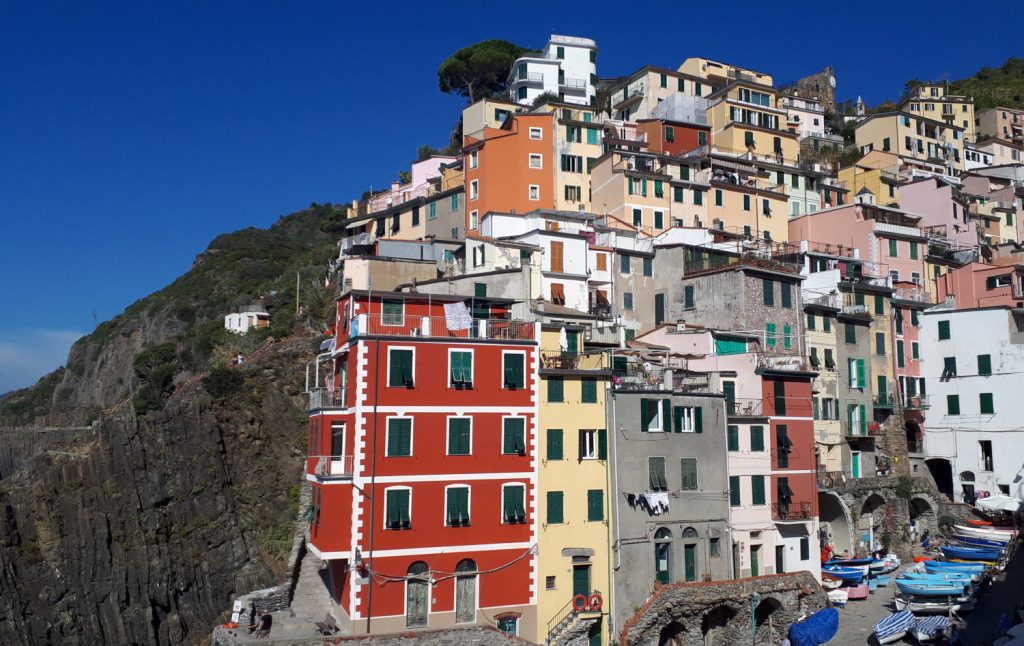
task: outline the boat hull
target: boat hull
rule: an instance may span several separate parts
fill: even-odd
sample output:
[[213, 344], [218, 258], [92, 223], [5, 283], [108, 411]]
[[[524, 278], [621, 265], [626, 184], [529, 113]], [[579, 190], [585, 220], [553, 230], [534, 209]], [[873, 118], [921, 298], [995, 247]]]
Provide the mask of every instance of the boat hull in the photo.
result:
[[971, 561], [997, 561], [1001, 555], [999, 550], [982, 548], [974, 548], [951, 546], [943, 546], [941, 549], [946, 558], [953, 559], [961, 559]]
[[896, 579], [896, 585], [901, 593], [918, 597], [939, 597], [944, 598], [954, 596], [958, 597], [963, 595], [965, 586], [945, 581], [939, 581]]

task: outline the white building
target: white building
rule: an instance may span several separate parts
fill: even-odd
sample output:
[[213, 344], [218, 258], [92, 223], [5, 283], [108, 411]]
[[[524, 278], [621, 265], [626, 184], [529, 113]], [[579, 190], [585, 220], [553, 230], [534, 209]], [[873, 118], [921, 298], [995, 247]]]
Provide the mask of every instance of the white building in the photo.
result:
[[245, 334], [251, 329], [261, 329], [269, 326], [270, 316], [268, 312], [258, 307], [253, 307], [245, 311], [226, 315], [224, 321], [225, 329], [238, 334]]
[[1002, 493], [1017, 497], [1024, 495], [1019, 477], [1024, 467], [1024, 399], [1021, 395], [1021, 374], [1024, 370], [1024, 314], [1004, 306], [957, 310], [944, 303], [923, 312], [920, 345], [930, 401], [925, 445], [928, 465], [940, 490], [952, 493], [954, 500], [971, 502], [974, 497]]
[[798, 135], [801, 139], [813, 135], [823, 135], [825, 131], [825, 112], [818, 99], [810, 99], [786, 94], [779, 97], [777, 106], [787, 112], [787, 129], [791, 132]]
[[570, 36], [552, 35], [541, 55], [537, 57], [528, 56], [517, 59], [510, 72], [508, 82], [511, 99], [520, 104], [529, 105], [539, 96], [546, 93], [558, 96], [559, 100], [569, 103], [588, 105], [596, 98], [597, 66], [596, 59], [598, 49], [595, 40]]

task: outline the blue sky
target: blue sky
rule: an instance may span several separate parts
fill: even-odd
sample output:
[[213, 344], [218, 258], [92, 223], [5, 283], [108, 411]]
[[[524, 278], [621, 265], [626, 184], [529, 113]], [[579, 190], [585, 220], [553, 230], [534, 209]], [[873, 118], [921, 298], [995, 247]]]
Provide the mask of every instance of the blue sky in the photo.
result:
[[[583, 10], [548, 1], [422, 3], [250, 2], [5, 2], [0, 13], [0, 287], [9, 304], [0, 309], [0, 392], [29, 384], [61, 363], [71, 342], [79, 335], [180, 275], [216, 234], [247, 226], [263, 226], [314, 201], [346, 202], [371, 186], [387, 185], [410, 162], [419, 144], [444, 145], [463, 101], [437, 91], [436, 69], [448, 54], [467, 44], [495, 36], [539, 48], [552, 32], [596, 38], [601, 76], [625, 74], [647, 63], [675, 67], [688, 56], [701, 55], [772, 73], [778, 81], [798, 78], [831, 64], [836, 70], [841, 100], [861, 94], [869, 104], [897, 96], [907, 78], [963, 77], [984, 65], [1000, 65], [1013, 51], [1014, 37], [993, 37], [990, 30], [959, 30], [947, 22], [963, 5], [929, 3], [926, 10], [899, 3], [861, 3], [853, 12], [840, 3], [774, 4], [732, 2], [727, 12], [680, 3], [592, 4]], [[933, 47], [907, 33], [935, 33]]]

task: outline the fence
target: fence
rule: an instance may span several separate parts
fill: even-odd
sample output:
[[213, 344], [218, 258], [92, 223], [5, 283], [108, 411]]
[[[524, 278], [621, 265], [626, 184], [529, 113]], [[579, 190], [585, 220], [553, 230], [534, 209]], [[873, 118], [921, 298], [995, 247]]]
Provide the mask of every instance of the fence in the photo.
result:
[[531, 322], [502, 319], [473, 319], [469, 327], [461, 329], [449, 329], [446, 317], [434, 316], [360, 314], [352, 322], [352, 336], [382, 336], [481, 339], [531, 341], [535, 339], [535, 324]]

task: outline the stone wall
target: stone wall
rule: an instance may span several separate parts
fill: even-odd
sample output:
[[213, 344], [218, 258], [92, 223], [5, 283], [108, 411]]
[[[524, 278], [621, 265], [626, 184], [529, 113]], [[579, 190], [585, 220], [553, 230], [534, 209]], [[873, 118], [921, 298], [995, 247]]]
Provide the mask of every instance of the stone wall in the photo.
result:
[[[420, 631], [394, 634], [348, 637], [319, 637], [312, 639], [299, 639], [287, 641], [274, 640], [275, 646], [320, 646], [332, 644], [347, 646], [413, 646], [421, 644], [430, 644], [434, 646], [490, 646], [527, 645], [532, 643], [517, 637], [512, 637], [492, 627], [471, 627], [467, 628]], [[232, 638], [215, 630], [211, 646], [231, 646], [237, 642]]]
[[[792, 623], [827, 606], [827, 596], [809, 572], [798, 572], [710, 583], [696, 583], [661, 586], [647, 603], [625, 624], [620, 637], [621, 646], [658, 643], [674, 638], [674, 643], [689, 646], [703, 646], [710, 638], [715, 644], [749, 643], [753, 637], [756, 643], [779, 643]], [[760, 596], [755, 605], [755, 594]]]

